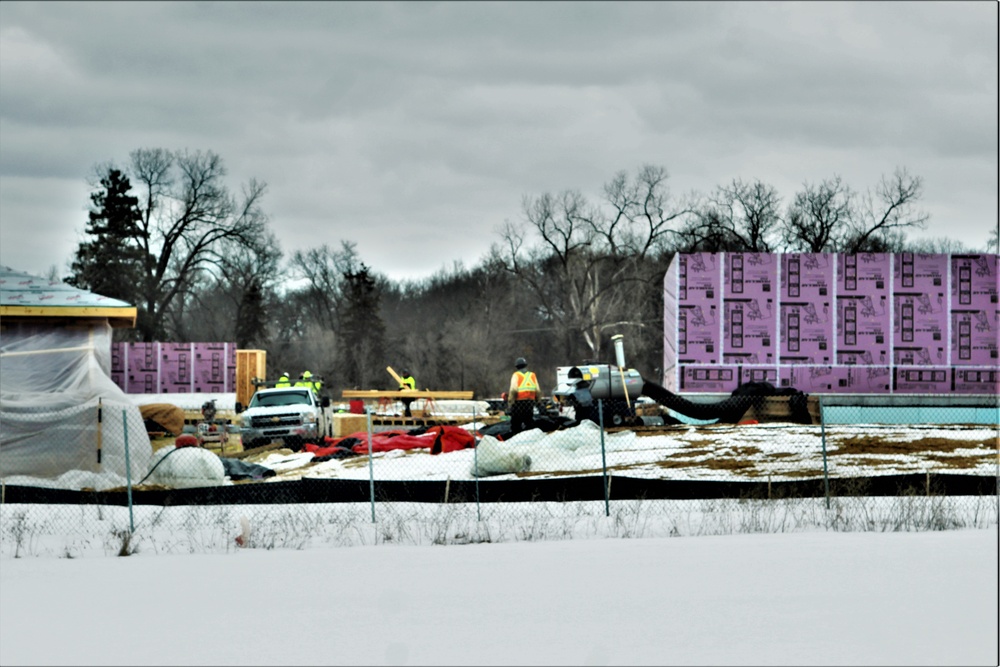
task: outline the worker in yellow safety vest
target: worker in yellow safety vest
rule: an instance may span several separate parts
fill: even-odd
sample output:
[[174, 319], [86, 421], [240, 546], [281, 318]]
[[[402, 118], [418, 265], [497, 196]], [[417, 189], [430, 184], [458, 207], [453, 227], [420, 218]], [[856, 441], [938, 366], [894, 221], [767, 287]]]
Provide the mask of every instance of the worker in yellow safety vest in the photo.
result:
[[527, 369], [527, 362], [523, 357], [519, 357], [515, 362], [516, 371], [512, 374], [507, 397], [510, 408], [511, 436], [534, 427], [534, 412], [535, 402], [539, 393], [539, 386], [535, 373]]
[[[409, 370], [404, 368], [401, 373], [399, 389], [403, 391], [411, 391], [415, 390], [415, 380], [411, 375]], [[402, 398], [401, 401], [404, 406], [404, 417], [412, 417], [412, 414], [410, 406], [414, 399], [408, 398]]]
[[310, 371], [306, 370], [301, 373], [298, 380], [295, 385], [297, 387], [303, 387], [310, 388], [318, 397], [322, 384], [322, 382], [317, 379], [313, 380], [314, 376]]
[[279, 379], [275, 384], [275, 388], [286, 388], [292, 386], [289, 376], [290, 375], [286, 372], [281, 375]]

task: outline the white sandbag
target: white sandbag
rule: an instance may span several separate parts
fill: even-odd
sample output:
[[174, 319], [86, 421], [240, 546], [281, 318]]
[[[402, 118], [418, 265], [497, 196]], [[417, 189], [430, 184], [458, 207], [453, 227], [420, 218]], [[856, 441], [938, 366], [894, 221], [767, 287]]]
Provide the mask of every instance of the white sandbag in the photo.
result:
[[154, 453], [151, 471], [144, 483], [161, 485], [173, 488], [189, 488], [219, 486], [227, 483], [224, 466], [218, 456], [212, 452], [199, 447], [188, 446], [180, 448], [164, 447]]
[[501, 442], [491, 436], [483, 435], [476, 449], [471, 468], [471, 474], [476, 477], [514, 473], [527, 471], [531, 465], [531, 457], [519, 451], [507, 443]]

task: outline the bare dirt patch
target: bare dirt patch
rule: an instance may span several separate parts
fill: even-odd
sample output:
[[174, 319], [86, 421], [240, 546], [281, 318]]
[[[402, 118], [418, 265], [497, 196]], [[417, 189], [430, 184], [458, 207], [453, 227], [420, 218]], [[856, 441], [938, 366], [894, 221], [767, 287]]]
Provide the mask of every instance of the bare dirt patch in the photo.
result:
[[987, 448], [992, 449], [997, 445], [979, 440], [959, 440], [936, 437], [929, 437], [912, 440], [893, 439], [885, 436], [876, 436], [862, 435], [835, 439], [829, 442], [835, 447], [828, 453], [832, 456], [841, 455], [884, 454], [891, 455], [912, 455], [925, 452], [929, 453], [938, 452], [950, 452], [960, 449], [974, 449]]

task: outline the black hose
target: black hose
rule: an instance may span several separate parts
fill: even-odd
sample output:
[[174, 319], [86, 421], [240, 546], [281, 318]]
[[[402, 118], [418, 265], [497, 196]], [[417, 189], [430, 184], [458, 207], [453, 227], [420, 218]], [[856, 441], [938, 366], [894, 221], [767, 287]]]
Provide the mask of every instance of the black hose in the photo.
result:
[[690, 418], [700, 420], [711, 420], [716, 419], [720, 423], [737, 424], [754, 402], [748, 396], [733, 396], [716, 403], [697, 403], [681, 397], [650, 381], [645, 381], [643, 387], [642, 394], [652, 399], [661, 405]]
[[133, 486], [140, 486], [152, 474], [155, 469], [173, 453], [182, 449], [175, 446], [175, 448], [162, 457], [149, 471], [139, 482]]

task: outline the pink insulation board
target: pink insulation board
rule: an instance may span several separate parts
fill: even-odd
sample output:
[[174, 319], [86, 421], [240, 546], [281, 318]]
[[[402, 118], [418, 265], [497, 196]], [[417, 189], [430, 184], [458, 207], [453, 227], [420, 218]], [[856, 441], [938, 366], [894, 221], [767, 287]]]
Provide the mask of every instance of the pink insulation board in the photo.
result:
[[948, 255], [940, 254], [898, 253], [893, 255], [893, 363], [897, 365], [918, 366], [947, 366], [949, 362], [947, 333], [948, 329], [948, 316], [947, 297]]
[[[773, 307], [777, 317], [777, 363], [767, 361], [757, 345], [746, 345], [748, 311], [761, 312], [761, 319], [767, 319], [760, 302], [764, 290], [747, 286], [750, 254], [698, 253], [699, 266], [723, 266], [722, 291], [723, 334], [719, 339], [724, 367], [738, 367], [737, 382], [744, 382], [742, 368], [777, 367], [780, 385], [801, 384], [804, 391], [851, 393], [994, 393], [1000, 319], [996, 254], [927, 254], [913, 253], [841, 255], [833, 254], [793, 253], [778, 255], [778, 295]], [[689, 366], [703, 372], [702, 365], [676, 356], [675, 350], [664, 344], [665, 381], [687, 391], [717, 391], [718, 380], [709, 380], [711, 387], [695, 389], [706, 381], [685, 372]], [[665, 342], [676, 339], [678, 307], [665, 298]], [[942, 382], [941, 369], [947, 370], [947, 380]], [[808, 373], [794, 369], [798, 366], [808, 367]]]
[[713, 393], [730, 393], [739, 386], [739, 368], [735, 366], [713, 365], [687, 365], [682, 368], [680, 376], [679, 391]]
[[111, 369], [112, 373], [118, 373], [123, 376], [127, 369], [125, 347], [119, 343], [112, 343], [111, 352]]
[[847, 386], [842, 389], [847, 393], [866, 393], [883, 394], [890, 393], [892, 380], [891, 369], [888, 365], [874, 365], [870, 366], [852, 366], [848, 368]]
[[218, 391], [217, 387], [223, 387], [227, 384], [226, 379], [228, 358], [226, 344], [201, 343], [196, 345], [194, 379], [195, 391]]
[[896, 366], [893, 370], [893, 384], [892, 389], [893, 393], [910, 394], [942, 394], [951, 392], [951, 385], [952, 369], [948, 367], [918, 367]]
[[778, 368], [775, 366], [770, 367], [762, 366], [742, 366], [740, 369], [740, 384], [746, 384], [752, 382], [767, 382], [777, 387], [779, 383], [778, 374]]
[[779, 366], [779, 382], [777, 386], [794, 388], [807, 393], [865, 393], [882, 394], [889, 393], [891, 383], [890, 366], [812, 366]]
[[112, 359], [120, 359], [124, 371], [112, 373], [112, 379], [127, 393], [221, 393], [235, 391], [236, 357], [236, 343], [174, 343], [153, 342], [149, 343], [112, 343]]
[[946, 339], [946, 333], [948, 329], [948, 318], [945, 292], [932, 293], [894, 292], [893, 297], [893, 362], [897, 365], [935, 366], [948, 364], [948, 343]]
[[148, 371], [158, 371], [157, 343], [149, 342], [138, 342], [136, 343], [127, 343], [125, 352], [127, 361], [127, 368], [128, 372]]
[[823, 302], [781, 302], [780, 307], [781, 320], [780, 353], [779, 361], [783, 364], [831, 364], [833, 359], [834, 316], [829, 301]]
[[125, 392], [135, 394], [147, 394], [160, 393], [160, 388], [158, 378], [158, 373], [155, 371], [138, 371], [127, 374]]
[[952, 365], [994, 366], [998, 365], [998, 322], [999, 318], [998, 293], [997, 254], [963, 254], [951, 256], [951, 341], [950, 348]]
[[997, 333], [1000, 326], [1000, 313], [996, 309], [988, 310], [967, 310], [951, 309], [951, 365], [956, 366], [968, 365], [977, 366], [996, 366], [998, 362], [997, 357], [998, 350]]
[[987, 394], [1000, 395], [1000, 369], [995, 365], [991, 367], [976, 368], [972, 367], [955, 367], [951, 368], [952, 384], [950, 391], [957, 394]]
[[848, 367], [827, 365], [796, 365], [779, 367], [779, 383], [775, 386], [795, 388], [808, 393], [829, 393], [846, 392], [849, 384], [849, 377]]
[[193, 391], [193, 343], [159, 343], [160, 369], [159, 377], [160, 393], [189, 393]]
[[833, 306], [834, 260], [833, 255], [818, 253], [781, 254], [780, 289], [779, 364], [833, 364], [834, 313]]
[[695, 253], [681, 258], [679, 265], [677, 288], [677, 332], [676, 343], [678, 360], [682, 363], [719, 363], [721, 359], [720, 337], [721, 333], [721, 275], [718, 256], [711, 253]]
[[726, 364], [749, 364], [772, 365], [777, 363], [777, 324], [778, 270], [777, 255], [770, 253], [726, 253], [724, 258], [722, 362]]
[[843, 365], [859, 364], [870, 365], [888, 364], [890, 360], [890, 284], [891, 256], [886, 253], [861, 253], [857, 254], [837, 255], [837, 282], [836, 363]]

